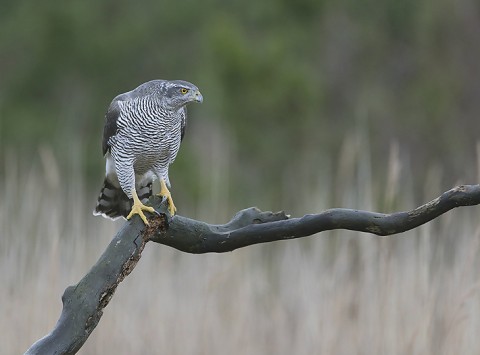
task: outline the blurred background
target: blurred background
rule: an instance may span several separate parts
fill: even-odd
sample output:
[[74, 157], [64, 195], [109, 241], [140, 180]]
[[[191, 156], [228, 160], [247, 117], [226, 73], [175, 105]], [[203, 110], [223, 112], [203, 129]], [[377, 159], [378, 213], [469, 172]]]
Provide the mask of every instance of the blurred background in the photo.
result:
[[[334, 207], [358, 208], [383, 212], [411, 209], [457, 184], [479, 182], [480, 43], [480, 4], [475, 0], [335, 1], [326, 0], [204, 1], [78, 1], [62, 3], [48, 2], [2, 1], [0, 15], [0, 309], [0, 353], [20, 353], [53, 328], [60, 313], [63, 289], [77, 282], [91, 268], [122, 223], [91, 216], [104, 174], [101, 141], [105, 112], [113, 97], [151, 79], [183, 79], [198, 85], [204, 97], [203, 105], [190, 105], [186, 138], [170, 173], [172, 192], [179, 214], [213, 223], [224, 223], [240, 209], [255, 205], [264, 210], [284, 210], [296, 217]], [[121, 284], [96, 330], [79, 353], [84, 354], [316, 354], [475, 354], [480, 349], [479, 244], [478, 208], [456, 210], [425, 226], [401, 236], [382, 238], [341, 230], [305, 239], [250, 247], [223, 255], [187, 255], [160, 245], [148, 245], [135, 271]]]

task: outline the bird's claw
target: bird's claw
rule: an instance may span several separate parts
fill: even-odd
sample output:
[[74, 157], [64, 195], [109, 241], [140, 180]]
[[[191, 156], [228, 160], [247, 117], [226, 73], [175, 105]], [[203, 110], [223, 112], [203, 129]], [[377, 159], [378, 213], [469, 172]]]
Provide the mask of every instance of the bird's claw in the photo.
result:
[[162, 197], [162, 202], [166, 201], [168, 205], [168, 212], [169, 212], [171, 216], [173, 216], [175, 215], [177, 210], [173, 202], [173, 200], [170, 194], [170, 193], [163, 195], [159, 194], [160, 197]]
[[162, 179], [161, 184], [161, 189], [158, 195], [159, 196], [161, 196], [167, 200], [168, 206], [168, 210], [171, 216], [174, 216], [177, 210], [172, 199], [171, 194], [166, 185], [164, 181]]
[[149, 225], [148, 221], [143, 211], [148, 211], [146, 212], [154, 213], [156, 212], [154, 208], [150, 206], [146, 206], [141, 203], [137, 204], [133, 204], [131, 211], [127, 217], [128, 221], [134, 214], [138, 214], [139, 216], [143, 221], [145, 225]]
[[172, 200], [171, 196], [166, 196], [168, 204], [168, 209], [172, 217], [173, 216], [175, 215], [177, 210], [173, 202], [173, 198]]

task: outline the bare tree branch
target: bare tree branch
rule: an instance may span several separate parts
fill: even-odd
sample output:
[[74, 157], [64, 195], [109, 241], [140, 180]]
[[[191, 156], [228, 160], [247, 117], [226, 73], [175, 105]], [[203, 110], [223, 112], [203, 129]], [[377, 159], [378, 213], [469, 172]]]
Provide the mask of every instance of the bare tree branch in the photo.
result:
[[63, 308], [60, 318], [52, 332], [32, 345], [26, 354], [75, 354], [82, 346], [98, 323], [103, 313], [103, 309], [111, 299], [118, 285], [134, 268], [147, 241], [151, 240], [190, 253], [226, 252], [254, 244], [304, 237], [323, 231], [337, 229], [344, 229], [365, 232], [383, 236], [400, 233], [417, 227], [456, 207], [480, 204], [480, 185], [462, 185], [443, 193], [441, 196], [411, 211], [388, 214], [339, 208], [328, 210], [318, 214], [306, 215], [300, 218], [290, 218], [283, 213], [263, 212], [255, 208], [246, 209], [237, 213], [229, 223], [222, 225], [212, 225], [177, 215], [171, 219], [167, 220], [166, 207], [158, 197], [150, 200], [160, 215], [149, 218], [150, 225], [146, 228], [137, 216], [126, 224], [114, 238], [98, 261], [77, 285], [68, 287], [62, 296]]

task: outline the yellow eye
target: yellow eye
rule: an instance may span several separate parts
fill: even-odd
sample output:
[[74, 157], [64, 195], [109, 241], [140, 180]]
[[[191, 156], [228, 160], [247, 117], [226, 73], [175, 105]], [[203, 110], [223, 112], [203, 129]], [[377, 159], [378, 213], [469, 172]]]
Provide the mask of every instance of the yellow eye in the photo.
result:
[[183, 94], [186, 94], [189, 90], [185, 88], [181, 88], [180, 92]]

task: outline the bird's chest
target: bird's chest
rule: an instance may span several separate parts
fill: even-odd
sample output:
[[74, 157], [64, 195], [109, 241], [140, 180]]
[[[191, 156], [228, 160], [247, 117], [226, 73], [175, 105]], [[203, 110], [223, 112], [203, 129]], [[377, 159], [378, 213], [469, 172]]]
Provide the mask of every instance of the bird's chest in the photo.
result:
[[147, 149], [158, 154], [164, 152], [168, 153], [171, 149], [179, 143], [181, 136], [181, 124], [180, 120], [176, 120], [167, 123], [159, 124], [151, 131], [146, 140]]
[[118, 133], [111, 142], [114, 149], [120, 155], [133, 160], [135, 166], [144, 170], [156, 165], [166, 166], [173, 160], [179, 148], [181, 137], [181, 117], [168, 112], [153, 109], [149, 111], [147, 110], [128, 111], [129, 115], [125, 114], [120, 120]]
[[167, 123], [165, 122], [153, 125], [138, 141], [138, 144], [134, 145], [134, 154], [136, 163], [143, 166], [162, 165], [168, 164], [170, 162], [171, 158], [175, 156], [179, 147], [181, 136], [181, 122], [172, 121]]

